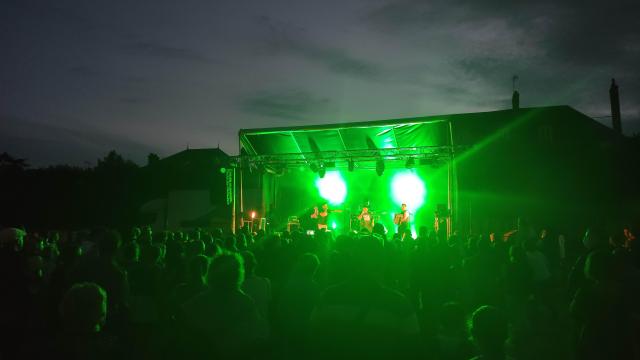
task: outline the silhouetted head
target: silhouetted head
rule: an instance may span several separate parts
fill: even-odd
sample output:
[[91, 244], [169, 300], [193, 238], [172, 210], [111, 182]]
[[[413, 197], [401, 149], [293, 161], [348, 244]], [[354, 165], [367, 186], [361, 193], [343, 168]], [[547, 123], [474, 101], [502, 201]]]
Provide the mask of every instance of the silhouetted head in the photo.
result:
[[610, 251], [604, 249], [602, 250], [598, 250], [590, 253], [586, 260], [584, 268], [585, 277], [590, 280], [599, 283], [606, 283], [613, 279], [615, 272], [615, 267], [614, 258]]
[[587, 229], [583, 237], [582, 242], [586, 249], [591, 250], [600, 247], [602, 243], [602, 240], [599, 231], [598, 231], [594, 229]]
[[458, 333], [464, 334], [465, 327], [466, 323], [466, 316], [464, 308], [460, 303], [454, 302], [448, 302], [443, 305], [439, 314], [440, 325], [444, 332], [450, 335]]
[[476, 242], [476, 249], [480, 252], [484, 252], [488, 251], [491, 247], [491, 242], [488, 236], [481, 236], [481, 235], [477, 237]]
[[24, 237], [26, 236], [26, 232], [20, 229], [16, 228], [5, 228], [0, 231], [0, 249], [4, 250], [6, 249], [10, 249], [14, 251], [18, 251], [22, 250], [24, 243]]
[[244, 280], [244, 265], [241, 256], [236, 253], [227, 253], [218, 256], [214, 259], [209, 267], [208, 276], [208, 284], [211, 288], [224, 291], [228, 291], [239, 290]]
[[501, 311], [494, 307], [485, 305], [480, 307], [474, 311], [468, 324], [470, 336], [479, 349], [480, 353], [486, 356], [498, 356], [504, 352], [504, 344], [508, 336], [508, 324]]
[[38, 255], [28, 256], [26, 263], [26, 273], [28, 280], [33, 282], [37, 282], [43, 278], [44, 272], [44, 258]]
[[151, 229], [148, 227], [144, 227], [141, 232], [140, 236], [137, 239], [141, 246], [147, 246], [152, 244], [153, 242], [153, 237]]
[[50, 231], [47, 236], [48, 238], [50, 243], [55, 243], [57, 244], [60, 240], [60, 233], [57, 231]]
[[91, 333], [100, 331], [105, 322], [107, 314], [107, 295], [104, 289], [94, 283], [80, 283], [72, 286], [64, 296], [60, 305], [60, 309], [63, 325], [67, 331], [75, 333]]
[[205, 255], [211, 258], [214, 258], [220, 254], [221, 254], [222, 250], [217, 241], [213, 239], [213, 241], [206, 245], [205, 251]]
[[119, 233], [113, 230], [101, 230], [96, 235], [99, 253], [102, 258], [106, 259], [110, 259], [114, 257], [120, 247], [121, 243], [121, 239]]
[[523, 247], [518, 245], [511, 245], [509, 249], [510, 262], [515, 263], [523, 263], [526, 259], [526, 253]]
[[140, 249], [138, 244], [135, 240], [127, 243], [122, 247], [122, 252], [121, 250], [122, 257], [125, 263], [134, 263], [138, 261], [140, 256]]
[[188, 264], [188, 275], [191, 283], [204, 284], [206, 279], [208, 270], [210, 263], [209, 259], [203, 255], [197, 255], [190, 260]]
[[[236, 239], [235, 245], [236, 251], [239, 249], [246, 249], [248, 245], [248, 239], [251, 239], [251, 236], [246, 236], [245, 234], [239, 233]], [[229, 249], [232, 250], [234, 249]]]
[[136, 240], [140, 237], [141, 233], [141, 229], [138, 227], [134, 227], [131, 229], [130, 236], [130, 240]]
[[205, 250], [205, 245], [203, 241], [201, 240], [194, 240], [196, 241], [192, 241], [187, 244], [187, 257], [191, 257], [204, 254]]
[[255, 255], [250, 251], [246, 250], [241, 252], [241, 255], [244, 262], [244, 266], [245, 276], [250, 276], [254, 275], [256, 266], [257, 266], [257, 261]]
[[225, 248], [230, 251], [237, 251], [237, 244], [236, 237], [232, 235], [229, 235], [225, 240]]
[[166, 251], [166, 262], [167, 266], [174, 266], [178, 265], [181, 261], [183, 256], [183, 244], [177, 241], [172, 241], [167, 244]]
[[296, 264], [294, 269], [294, 273], [298, 276], [304, 278], [313, 278], [318, 268], [320, 263], [319, 259], [315, 254], [311, 253], [306, 253], [301, 255]]
[[384, 267], [384, 249], [382, 241], [378, 238], [374, 236], [369, 235], [367, 236], [360, 236], [355, 239], [352, 255], [353, 265], [355, 272], [359, 277], [372, 278], [377, 279], [381, 274], [381, 272]]
[[526, 238], [524, 245], [526, 251], [528, 252], [532, 252], [538, 249], [538, 239], [532, 236], [530, 236]]
[[160, 262], [161, 258], [161, 251], [160, 247], [156, 246], [145, 246], [141, 252], [141, 262], [147, 265], [155, 265]]

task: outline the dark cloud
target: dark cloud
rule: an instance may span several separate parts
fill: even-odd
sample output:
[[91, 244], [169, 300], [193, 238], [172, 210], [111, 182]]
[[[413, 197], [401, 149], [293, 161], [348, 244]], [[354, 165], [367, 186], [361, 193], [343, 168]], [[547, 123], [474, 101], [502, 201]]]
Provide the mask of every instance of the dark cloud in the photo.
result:
[[312, 118], [316, 118], [320, 115], [326, 114], [330, 107], [330, 100], [327, 98], [320, 98], [303, 91], [299, 91], [289, 90], [290, 91], [272, 92], [265, 92], [253, 95], [244, 99], [240, 102], [240, 107], [242, 111], [254, 115], [294, 120], [302, 120]]
[[184, 61], [209, 65], [215, 64], [219, 64], [220, 62], [207, 54], [203, 52], [186, 48], [169, 46], [153, 42], [145, 41], [143, 42], [136, 42], [125, 45], [123, 48], [125, 52], [134, 55], [154, 57], [166, 60], [171, 60]]
[[267, 39], [266, 43], [267, 47], [267, 51], [271, 54], [280, 54], [298, 56], [310, 62], [318, 64], [335, 73], [367, 79], [377, 79], [382, 76], [383, 70], [381, 66], [369, 61], [352, 56], [344, 49], [316, 44], [306, 36], [306, 32], [305, 28], [295, 26], [289, 23], [276, 21], [266, 16], [261, 16], [258, 20], [260, 24], [268, 29]]
[[125, 81], [130, 84], [134, 84], [138, 85], [140, 84], [144, 84], [148, 83], [150, 79], [148, 77], [136, 75], [131, 75], [133, 76], [129, 76], [125, 77]]
[[79, 66], [74, 66], [69, 69], [69, 72], [72, 74], [82, 78], [92, 78], [100, 75], [99, 71], [88, 66], [78, 65]]
[[367, 13], [364, 20], [368, 21], [373, 25], [385, 31], [391, 31], [419, 27], [428, 27], [433, 24], [433, 20], [437, 19], [438, 11], [437, 9], [442, 5], [437, 2], [430, 2], [415, 0], [398, 0], [394, 1], [390, 1], [374, 8]]
[[123, 97], [119, 98], [119, 102], [129, 105], [140, 105], [145, 104], [150, 102], [150, 99], [143, 97], [130, 96], [128, 97]]
[[[593, 0], [560, 2], [549, 0], [534, 1], [460, 0], [443, 1], [392, 0], [371, 9], [362, 19], [375, 31], [409, 39], [413, 45], [426, 51], [445, 51], [443, 57], [449, 57], [450, 73], [459, 75], [458, 81], [507, 92], [510, 88], [512, 75], [520, 75], [524, 100], [537, 105], [554, 104], [569, 104], [588, 113], [602, 114], [607, 112], [609, 79], [615, 77], [621, 85], [623, 108], [634, 117], [640, 97], [640, 83], [636, 66], [640, 61], [640, 30], [637, 15], [640, 11], [640, 2], [625, 0], [605, 2]], [[442, 48], [447, 42], [462, 50], [458, 52]]]
[[632, 45], [640, 39], [640, 28], [637, 15], [640, 11], [640, 3], [636, 1], [624, 0], [604, 2], [596, 0], [558, 2], [550, 0], [534, 1], [460, 0], [444, 1], [394, 0], [372, 9], [364, 19], [375, 28], [387, 31], [397, 31], [421, 29], [436, 30], [440, 27], [468, 23], [480, 25], [484, 22], [500, 19], [506, 22], [513, 30], [526, 32], [545, 52], [545, 56], [578, 65], [593, 65], [623, 62], [627, 65], [635, 64], [640, 57], [640, 52]]

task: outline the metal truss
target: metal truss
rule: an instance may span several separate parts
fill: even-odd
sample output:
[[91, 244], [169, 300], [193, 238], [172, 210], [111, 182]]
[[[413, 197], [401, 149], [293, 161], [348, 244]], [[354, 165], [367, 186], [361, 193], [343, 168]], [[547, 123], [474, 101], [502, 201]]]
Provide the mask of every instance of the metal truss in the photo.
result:
[[461, 147], [443, 146], [424, 146], [418, 147], [375, 149], [330, 151], [295, 153], [260, 155], [244, 155], [231, 157], [231, 166], [241, 168], [253, 168], [266, 167], [277, 169], [295, 168], [309, 166], [340, 167], [348, 167], [350, 162], [359, 164], [359, 168], [368, 163], [374, 164], [382, 159], [385, 163], [402, 162], [412, 159], [419, 165], [432, 164], [441, 164], [453, 159], [455, 152], [459, 151]]

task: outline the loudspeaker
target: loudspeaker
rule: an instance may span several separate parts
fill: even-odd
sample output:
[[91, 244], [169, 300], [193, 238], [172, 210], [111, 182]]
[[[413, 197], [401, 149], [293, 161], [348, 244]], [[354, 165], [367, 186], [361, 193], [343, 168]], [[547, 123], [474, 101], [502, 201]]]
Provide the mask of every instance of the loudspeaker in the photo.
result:
[[300, 223], [298, 222], [289, 222], [287, 226], [287, 230], [290, 234], [293, 230], [294, 231], [300, 230]]

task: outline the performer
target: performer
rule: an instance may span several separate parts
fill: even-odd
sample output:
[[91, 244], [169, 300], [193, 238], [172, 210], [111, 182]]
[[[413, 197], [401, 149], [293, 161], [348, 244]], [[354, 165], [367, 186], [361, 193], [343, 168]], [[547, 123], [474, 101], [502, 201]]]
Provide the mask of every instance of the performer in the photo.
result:
[[319, 213], [318, 206], [314, 206], [312, 211], [309, 217], [311, 219], [310, 220], [306, 229], [309, 230], [317, 230], [318, 226], [318, 215]]
[[402, 239], [404, 239], [406, 231], [409, 229], [409, 223], [410, 219], [409, 212], [407, 209], [407, 206], [404, 202], [401, 206], [401, 211], [395, 215], [394, 220], [394, 224], [398, 225], [398, 229], [397, 233], [401, 235]]
[[314, 207], [314, 211], [311, 216], [312, 219], [316, 219], [317, 221], [317, 229], [320, 230], [327, 230], [328, 228], [328, 216], [330, 211], [329, 210], [328, 205], [326, 202], [322, 204], [320, 209], [316, 206]]
[[319, 209], [316, 205], [314, 208], [314, 210], [310, 217], [312, 219], [317, 220], [317, 230], [328, 230], [328, 219], [329, 213], [333, 213], [335, 212], [340, 213], [343, 211], [340, 209], [330, 210], [328, 204], [324, 201]]
[[366, 204], [362, 209], [361, 213], [357, 216], [360, 221], [360, 229], [366, 229], [370, 234], [373, 230], [373, 221], [372, 214], [368, 212], [368, 207]]

